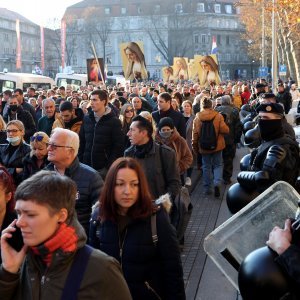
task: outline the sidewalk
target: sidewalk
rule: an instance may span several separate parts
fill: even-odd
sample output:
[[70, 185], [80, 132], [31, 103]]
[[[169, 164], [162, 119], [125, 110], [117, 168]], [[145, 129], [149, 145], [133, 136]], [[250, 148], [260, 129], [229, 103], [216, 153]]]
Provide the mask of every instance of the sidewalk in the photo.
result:
[[[231, 216], [226, 203], [226, 192], [229, 186], [222, 185], [221, 198], [216, 198], [212, 195], [208, 196], [203, 193], [202, 181], [199, 177], [199, 171], [195, 169], [192, 176], [193, 185], [191, 197], [194, 208], [185, 236], [185, 245], [181, 256], [183, 265], [184, 277], [186, 288], [186, 296], [187, 300], [242, 300], [235, 289], [227, 279], [215, 265], [206, 255], [203, 248], [203, 243], [204, 239], [207, 235]], [[241, 158], [249, 152], [247, 148], [237, 149], [236, 157], [234, 161], [234, 173], [232, 177], [233, 184], [235, 179], [239, 170], [239, 163]]]

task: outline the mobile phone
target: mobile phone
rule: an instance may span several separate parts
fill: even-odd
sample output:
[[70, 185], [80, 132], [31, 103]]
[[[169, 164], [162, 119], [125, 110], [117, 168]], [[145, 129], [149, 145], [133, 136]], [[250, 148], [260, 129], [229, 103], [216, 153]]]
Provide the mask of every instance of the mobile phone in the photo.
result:
[[20, 228], [16, 226], [13, 226], [17, 229], [12, 233], [12, 237], [8, 239], [7, 240], [8, 244], [18, 252], [21, 250], [24, 245], [22, 234]]

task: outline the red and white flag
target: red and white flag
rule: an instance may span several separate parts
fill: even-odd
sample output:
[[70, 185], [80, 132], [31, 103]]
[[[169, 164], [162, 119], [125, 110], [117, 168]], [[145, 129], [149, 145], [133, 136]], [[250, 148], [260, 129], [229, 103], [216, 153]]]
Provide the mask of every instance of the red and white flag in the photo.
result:
[[44, 44], [44, 29], [41, 25], [40, 27], [40, 31], [41, 47], [41, 69], [43, 73], [45, 66], [45, 62], [44, 57], [45, 56], [44, 52], [45, 54], [44, 49], [45, 51]]
[[65, 65], [65, 54], [66, 38], [66, 21], [63, 19], [62, 18], [61, 25], [61, 55], [62, 63], [61, 61], [62, 69], [64, 69]]
[[16, 31], [17, 39], [16, 56], [16, 69], [21, 69], [22, 65], [21, 56], [21, 45], [20, 28], [20, 22], [18, 18], [16, 21]]

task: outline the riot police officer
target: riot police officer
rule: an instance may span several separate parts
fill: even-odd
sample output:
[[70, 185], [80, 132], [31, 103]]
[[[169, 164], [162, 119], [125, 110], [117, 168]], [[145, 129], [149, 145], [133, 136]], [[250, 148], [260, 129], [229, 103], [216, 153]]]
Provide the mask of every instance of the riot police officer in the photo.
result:
[[227, 202], [229, 210], [234, 214], [255, 198], [258, 194], [266, 189], [277, 181], [282, 180], [294, 185], [299, 171], [299, 144], [284, 132], [283, 124], [284, 110], [281, 104], [273, 103], [265, 103], [258, 106], [257, 110], [259, 118], [258, 125], [262, 142], [260, 146], [252, 151], [248, 158], [244, 160], [245, 164], [241, 166], [242, 171], [238, 175], [238, 183], [234, 184], [229, 190], [227, 194]]

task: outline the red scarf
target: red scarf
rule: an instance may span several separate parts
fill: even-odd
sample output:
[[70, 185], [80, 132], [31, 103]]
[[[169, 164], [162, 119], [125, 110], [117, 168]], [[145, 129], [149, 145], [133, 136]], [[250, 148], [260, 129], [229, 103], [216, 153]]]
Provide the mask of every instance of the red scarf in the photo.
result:
[[35, 255], [40, 255], [47, 267], [51, 264], [53, 253], [55, 251], [62, 248], [63, 252], [72, 252], [76, 251], [77, 247], [78, 237], [76, 233], [75, 228], [64, 223], [62, 223], [57, 231], [54, 236], [53, 236], [48, 240], [44, 243], [38, 246], [31, 247], [31, 249]]

